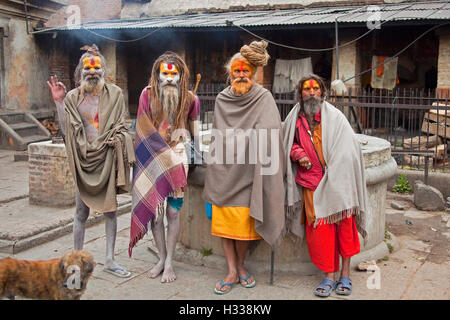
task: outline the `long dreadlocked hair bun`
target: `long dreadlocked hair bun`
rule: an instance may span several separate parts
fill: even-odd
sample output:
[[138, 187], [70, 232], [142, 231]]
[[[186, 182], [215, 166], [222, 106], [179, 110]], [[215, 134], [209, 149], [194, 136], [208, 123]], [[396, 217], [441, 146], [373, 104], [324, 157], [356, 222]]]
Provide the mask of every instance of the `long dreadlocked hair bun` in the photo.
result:
[[261, 41], [254, 41], [249, 44], [251, 45], [245, 45], [241, 47], [240, 51], [241, 55], [249, 61], [253, 65], [257, 67], [262, 67], [266, 66], [270, 57], [266, 50], [268, 43], [263, 40]]

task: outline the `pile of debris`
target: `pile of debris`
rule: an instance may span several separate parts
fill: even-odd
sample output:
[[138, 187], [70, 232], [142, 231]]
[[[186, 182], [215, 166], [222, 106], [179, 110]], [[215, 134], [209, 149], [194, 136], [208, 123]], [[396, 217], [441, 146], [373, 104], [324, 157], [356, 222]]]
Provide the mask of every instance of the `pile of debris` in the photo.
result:
[[[421, 131], [426, 135], [421, 135], [404, 140], [403, 149], [412, 150], [430, 151], [431, 161], [429, 161], [428, 165], [439, 164], [448, 165], [448, 155], [450, 139], [450, 112], [447, 110], [441, 110], [431, 109], [425, 113], [422, 124]], [[412, 154], [408, 155], [405, 155], [404, 160], [406, 165], [414, 166], [423, 165], [425, 164], [425, 156]]]
[[58, 132], [59, 128], [57, 124], [52, 120], [48, 119], [44, 119], [46, 120], [41, 121], [42, 125], [50, 132], [51, 136], [56, 136]]

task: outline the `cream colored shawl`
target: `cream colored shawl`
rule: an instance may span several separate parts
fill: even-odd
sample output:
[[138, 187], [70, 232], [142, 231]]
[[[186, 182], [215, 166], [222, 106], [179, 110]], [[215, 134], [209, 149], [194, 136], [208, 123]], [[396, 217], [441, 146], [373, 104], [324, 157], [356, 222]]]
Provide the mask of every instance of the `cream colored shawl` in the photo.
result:
[[[366, 229], [365, 214], [368, 207], [368, 200], [362, 150], [355, 134], [344, 114], [325, 100], [321, 107], [322, 139], [322, 149], [326, 165], [325, 173], [316, 190], [313, 197], [316, 220], [315, 227], [321, 219], [327, 223], [335, 223], [346, 217], [355, 215], [358, 230], [365, 239], [367, 234]], [[286, 200], [287, 208], [292, 207], [287, 212], [288, 217], [299, 208], [298, 203], [302, 199], [294, 183], [296, 172], [296, 166], [292, 166], [286, 180], [287, 196]], [[293, 137], [292, 129], [295, 125], [300, 107], [296, 105], [286, 119], [284, 124], [285, 132], [285, 148], [288, 156], [292, 147]], [[295, 217], [298, 222], [298, 211]], [[299, 235], [298, 231], [293, 233]]]

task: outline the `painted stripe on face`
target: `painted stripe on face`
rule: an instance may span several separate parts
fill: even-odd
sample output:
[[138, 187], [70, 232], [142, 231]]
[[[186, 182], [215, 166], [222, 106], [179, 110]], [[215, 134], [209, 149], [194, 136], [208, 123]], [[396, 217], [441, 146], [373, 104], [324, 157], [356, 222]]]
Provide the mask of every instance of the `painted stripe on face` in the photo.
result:
[[174, 77], [173, 73], [178, 73], [178, 69], [177, 69], [176, 65], [168, 63], [161, 62], [160, 65], [160, 72], [164, 72], [168, 74], [168, 76]]

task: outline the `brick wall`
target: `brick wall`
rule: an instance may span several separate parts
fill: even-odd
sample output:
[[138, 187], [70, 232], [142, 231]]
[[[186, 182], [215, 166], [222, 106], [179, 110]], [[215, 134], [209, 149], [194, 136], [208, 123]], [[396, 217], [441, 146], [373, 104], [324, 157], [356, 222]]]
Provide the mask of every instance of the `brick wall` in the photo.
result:
[[[438, 64], [437, 68], [438, 70], [437, 89], [439, 96], [447, 96], [450, 98], [450, 33], [441, 33], [439, 37], [439, 49]], [[450, 31], [448, 28], [447, 31]]]
[[70, 171], [64, 144], [53, 144], [50, 142], [41, 142], [39, 143], [33, 143], [28, 146], [28, 150], [29, 158], [28, 162], [29, 166], [29, 200], [30, 204], [40, 205], [52, 207], [66, 207], [74, 205], [75, 201], [75, 184]]
[[[100, 1], [84, 0], [69, 0], [69, 6], [72, 5], [78, 6], [80, 9], [80, 17], [81, 23], [92, 21], [100, 21], [116, 19], [120, 19], [120, 14], [122, 7], [122, 0], [104, 0]], [[49, 19], [45, 24], [48, 27], [53, 27], [65, 25], [67, 23], [68, 19], [74, 13], [70, 11], [68, 6], [67, 6], [62, 8], [52, 15]]]
[[55, 75], [58, 77], [59, 81], [63, 82], [67, 89], [69, 91], [71, 86], [70, 83], [70, 62], [69, 55], [65, 51], [64, 47], [64, 43], [60, 41], [52, 41], [52, 48], [50, 53], [49, 60], [50, 75]]

